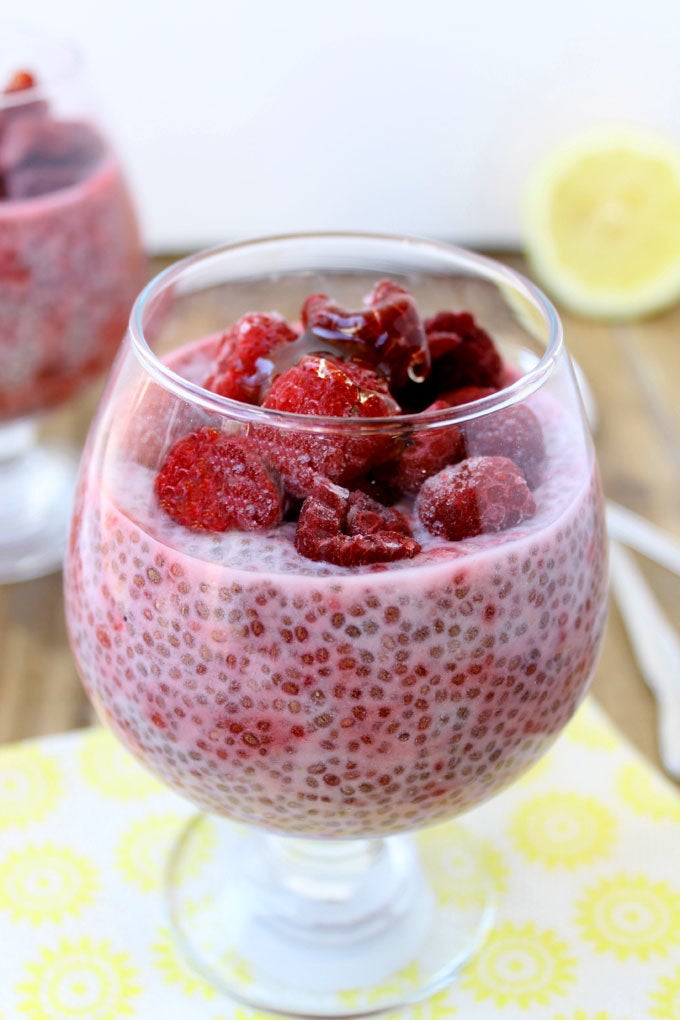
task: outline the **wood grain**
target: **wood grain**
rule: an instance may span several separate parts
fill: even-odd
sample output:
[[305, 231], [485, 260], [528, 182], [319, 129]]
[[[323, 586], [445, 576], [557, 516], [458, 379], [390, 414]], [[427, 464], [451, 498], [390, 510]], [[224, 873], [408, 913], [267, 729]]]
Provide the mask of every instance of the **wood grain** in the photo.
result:
[[[641, 323], [610, 325], [581, 319], [562, 313], [568, 349], [583, 368], [593, 390], [600, 413], [596, 444], [606, 494], [680, 537], [680, 400], [680, 307]], [[67, 640], [63, 611], [60, 574], [34, 581], [0, 588], [0, 631], [2, 638], [0, 665], [0, 743], [81, 727], [93, 721], [93, 714], [81, 690]], [[593, 686], [594, 694], [616, 724], [649, 760], [659, 765], [655, 731], [655, 705], [635, 665], [625, 631], [615, 605], [612, 604], [603, 651]], [[48, 422], [50, 433], [82, 445], [101, 387], [95, 386]], [[680, 578], [646, 562], [638, 560], [670, 619], [680, 628]], [[521, 256], [507, 253], [493, 253], [516, 268], [523, 269]], [[158, 260], [152, 269], [162, 268]]]

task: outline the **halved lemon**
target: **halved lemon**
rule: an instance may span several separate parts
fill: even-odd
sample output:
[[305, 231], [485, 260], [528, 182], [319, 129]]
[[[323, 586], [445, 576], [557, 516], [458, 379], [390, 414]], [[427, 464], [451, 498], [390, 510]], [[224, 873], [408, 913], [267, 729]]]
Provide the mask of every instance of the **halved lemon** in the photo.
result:
[[608, 128], [589, 131], [556, 147], [537, 164], [526, 185], [523, 224], [525, 250], [535, 279], [558, 301], [580, 315], [621, 320], [648, 315], [680, 300], [680, 145], [659, 134], [633, 128]]

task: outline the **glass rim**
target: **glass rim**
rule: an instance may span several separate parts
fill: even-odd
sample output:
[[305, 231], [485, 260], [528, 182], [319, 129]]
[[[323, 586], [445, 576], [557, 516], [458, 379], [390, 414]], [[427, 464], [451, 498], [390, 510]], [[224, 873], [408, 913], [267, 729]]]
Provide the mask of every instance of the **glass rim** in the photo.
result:
[[36, 84], [32, 87], [9, 93], [3, 92], [0, 85], [0, 109], [8, 109], [22, 106], [45, 98], [45, 93], [55, 83], [75, 77], [82, 70], [83, 60], [80, 48], [74, 43], [51, 34], [46, 30], [29, 23], [3, 18], [0, 22], [0, 39], [10, 40], [12, 35], [33, 42], [51, 51], [57, 58], [57, 66], [49, 71], [44, 71], [24, 65], [16, 67], [16, 71], [26, 70], [37, 74]]
[[[129, 319], [128, 334], [134, 353], [148, 374], [165, 389], [186, 402], [244, 424], [264, 424], [313, 433], [391, 434], [405, 430], [435, 429], [475, 419], [519, 403], [542, 386], [552, 372], [563, 349], [563, 331], [561, 321], [553, 304], [540, 289], [520, 273], [487, 256], [447, 242], [410, 235], [348, 231], [315, 231], [268, 235], [209, 247], [177, 260], [154, 276], [141, 291], [133, 305]], [[145, 336], [143, 320], [147, 306], [165, 290], [172, 287], [190, 269], [228, 253], [293, 242], [315, 240], [395, 243], [404, 248], [423, 249], [477, 269], [477, 277], [503, 284], [524, 295], [542, 314], [549, 332], [545, 350], [534, 365], [509, 384], [496, 392], [464, 405], [387, 417], [345, 418], [291, 412], [248, 404], [218, 394], [190, 381], [172, 369], [154, 353]]]

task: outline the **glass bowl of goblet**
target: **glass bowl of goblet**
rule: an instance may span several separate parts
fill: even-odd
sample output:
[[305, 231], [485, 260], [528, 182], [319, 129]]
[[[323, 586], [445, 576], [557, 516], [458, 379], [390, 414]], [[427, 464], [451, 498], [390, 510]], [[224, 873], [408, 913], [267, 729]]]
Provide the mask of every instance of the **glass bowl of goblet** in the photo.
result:
[[[449, 983], [488, 933], [493, 914], [475, 853], [456, 818], [517, 779], [551, 746], [588, 689], [601, 641], [606, 605], [606, 549], [601, 491], [594, 456], [558, 317], [547, 299], [519, 274], [470, 252], [422, 239], [352, 234], [313, 234], [262, 239], [199, 253], [164, 271], [141, 293], [90, 435], [82, 465], [65, 575], [66, 608], [71, 641], [83, 683], [102, 720], [146, 768], [199, 809], [166, 862], [166, 889], [174, 933], [188, 959], [212, 984], [250, 1006], [300, 1017], [369, 1015], [421, 1000]], [[446, 866], [455, 856], [471, 863], [461, 897]]]
[[110, 364], [123, 336], [132, 302], [145, 280], [145, 264], [133, 205], [115, 154], [92, 106], [87, 76], [79, 54], [66, 45], [32, 30], [4, 23], [0, 28], [0, 387], [0, 583], [38, 576], [61, 567], [73, 496], [78, 459], [68, 446], [45, 441], [39, 430], [48, 412], [64, 404]]

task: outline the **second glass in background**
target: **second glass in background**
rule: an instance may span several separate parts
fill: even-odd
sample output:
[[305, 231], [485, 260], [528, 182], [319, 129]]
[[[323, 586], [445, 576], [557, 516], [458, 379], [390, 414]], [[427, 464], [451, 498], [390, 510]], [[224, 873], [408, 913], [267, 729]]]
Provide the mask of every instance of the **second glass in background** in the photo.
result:
[[37, 441], [38, 425], [46, 413], [70, 400], [109, 365], [124, 333], [132, 301], [147, 274], [134, 207], [115, 153], [93, 109], [86, 72], [79, 54], [68, 46], [30, 30], [3, 23], [0, 36], [0, 582], [25, 579], [58, 569], [61, 562], [74, 485], [76, 453]]

